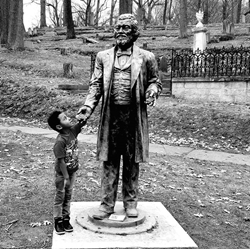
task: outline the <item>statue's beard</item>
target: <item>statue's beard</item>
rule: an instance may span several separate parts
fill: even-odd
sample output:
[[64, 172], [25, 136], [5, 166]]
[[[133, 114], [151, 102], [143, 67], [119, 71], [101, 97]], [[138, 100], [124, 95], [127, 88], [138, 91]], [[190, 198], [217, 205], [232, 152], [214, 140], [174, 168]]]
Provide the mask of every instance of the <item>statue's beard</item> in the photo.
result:
[[122, 50], [126, 50], [127, 49], [133, 45], [133, 40], [131, 36], [130, 36], [117, 35], [116, 38], [116, 43], [118, 47]]

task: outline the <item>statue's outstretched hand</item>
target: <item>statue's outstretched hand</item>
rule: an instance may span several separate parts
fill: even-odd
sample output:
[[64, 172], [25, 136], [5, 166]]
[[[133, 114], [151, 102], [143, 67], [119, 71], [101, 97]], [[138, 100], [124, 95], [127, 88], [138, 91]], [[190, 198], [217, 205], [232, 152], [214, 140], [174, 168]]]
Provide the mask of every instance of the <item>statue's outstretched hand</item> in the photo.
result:
[[145, 100], [146, 98], [145, 103], [150, 106], [155, 106], [156, 104], [156, 95], [155, 91], [151, 90], [150, 90], [146, 92], [145, 98]]
[[76, 116], [77, 120], [81, 122], [81, 121], [85, 121], [91, 116], [92, 110], [89, 106], [85, 106], [85, 105], [81, 107], [78, 111]]

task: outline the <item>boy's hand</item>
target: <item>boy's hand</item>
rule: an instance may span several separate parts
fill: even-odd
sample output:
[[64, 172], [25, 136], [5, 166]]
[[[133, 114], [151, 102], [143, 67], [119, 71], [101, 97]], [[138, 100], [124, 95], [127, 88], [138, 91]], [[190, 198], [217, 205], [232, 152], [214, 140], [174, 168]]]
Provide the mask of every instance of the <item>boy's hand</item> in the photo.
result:
[[82, 106], [79, 110], [76, 116], [77, 120], [80, 121], [87, 121], [87, 120], [90, 116], [92, 112], [92, 109], [90, 107], [86, 106]]
[[70, 184], [70, 179], [69, 178], [65, 178], [64, 181], [64, 187], [67, 186], [71, 185]]

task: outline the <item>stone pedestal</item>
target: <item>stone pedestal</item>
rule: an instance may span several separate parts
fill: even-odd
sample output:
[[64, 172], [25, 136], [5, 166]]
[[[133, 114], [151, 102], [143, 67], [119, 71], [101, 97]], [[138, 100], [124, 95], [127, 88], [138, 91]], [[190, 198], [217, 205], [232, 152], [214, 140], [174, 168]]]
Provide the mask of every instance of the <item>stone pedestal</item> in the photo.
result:
[[[57, 235], [54, 230], [53, 234], [52, 249], [70, 249], [76, 248], [80, 249], [115, 248], [173, 248], [177, 249], [184, 248], [198, 248], [195, 243], [160, 202], [139, 202], [138, 205], [139, 216], [136, 218], [127, 218], [123, 221], [111, 221], [107, 219], [100, 221], [93, 219], [93, 214], [100, 204], [99, 202], [73, 202], [71, 205], [71, 223], [74, 228], [73, 232], [62, 235]], [[117, 202], [115, 211], [117, 215], [122, 214], [123, 210], [122, 206], [122, 202]]]
[[194, 35], [193, 46], [193, 51], [196, 51], [198, 49], [202, 51], [206, 49], [207, 45], [207, 38], [206, 31], [207, 33], [207, 28], [203, 27], [195, 27], [193, 30]]
[[149, 231], [155, 228], [157, 224], [156, 220], [153, 215], [148, 214], [143, 211], [144, 210], [138, 209], [139, 216], [135, 218], [131, 218], [127, 217], [121, 204], [122, 203], [117, 203], [114, 211], [115, 211], [113, 215], [118, 216], [125, 216], [126, 218], [122, 221], [111, 220], [108, 218], [101, 220], [94, 219], [93, 216], [99, 208], [92, 208], [85, 210], [79, 215], [76, 218], [77, 223], [85, 229], [95, 232], [100, 233], [119, 235], [126, 235], [137, 234]]

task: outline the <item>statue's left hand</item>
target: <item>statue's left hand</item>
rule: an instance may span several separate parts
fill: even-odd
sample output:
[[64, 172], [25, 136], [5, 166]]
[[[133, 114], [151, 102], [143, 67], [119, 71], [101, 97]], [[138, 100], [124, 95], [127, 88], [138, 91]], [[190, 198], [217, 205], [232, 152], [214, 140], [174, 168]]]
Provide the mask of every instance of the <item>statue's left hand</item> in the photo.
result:
[[155, 91], [151, 90], [149, 90], [146, 92], [145, 98], [145, 100], [146, 98], [145, 103], [150, 106], [155, 106], [156, 104], [156, 95]]

